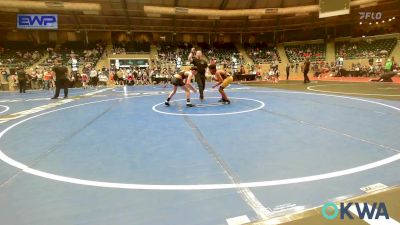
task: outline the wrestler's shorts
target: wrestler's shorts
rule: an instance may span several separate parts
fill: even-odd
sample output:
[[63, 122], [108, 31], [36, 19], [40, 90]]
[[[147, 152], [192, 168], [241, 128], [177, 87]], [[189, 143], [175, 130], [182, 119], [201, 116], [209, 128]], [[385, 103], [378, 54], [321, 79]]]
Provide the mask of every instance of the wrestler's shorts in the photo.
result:
[[226, 88], [229, 84], [233, 82], [233, 76], [228, 76], [228, 77], [224, 79], [221, 85], [222, 88]]

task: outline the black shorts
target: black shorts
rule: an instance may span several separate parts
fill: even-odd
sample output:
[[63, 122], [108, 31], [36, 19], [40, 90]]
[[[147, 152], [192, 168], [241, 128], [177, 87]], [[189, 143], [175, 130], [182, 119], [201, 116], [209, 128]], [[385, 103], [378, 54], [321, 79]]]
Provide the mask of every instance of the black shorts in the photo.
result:
[[171, 82], [174, 86], [184, 86], [185, 84], [183, 81], [183, 79], [174, 77], [172, 77]]

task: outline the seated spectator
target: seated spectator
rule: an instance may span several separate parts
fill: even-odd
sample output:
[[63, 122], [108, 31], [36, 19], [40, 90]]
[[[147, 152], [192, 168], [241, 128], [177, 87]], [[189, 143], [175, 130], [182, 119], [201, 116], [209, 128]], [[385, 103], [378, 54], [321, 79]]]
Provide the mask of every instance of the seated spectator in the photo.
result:
[[242, 74], [246, 74], [246, 73], [245, 69], [243, 65], [240, 66], [239, 74], [244, 75]]
[[285, 51], [290, 63], [297, 62], [301, 62], [305, 60], [306, 58], [310, 58], [310, 61], [318, 61], [325, 60], [326, 54], [326, 48], [325, 44], [305, 44], [301, 45], [295, 45], [285, 46]]
[[[346, 41], [348, 42], [335, 42], [335, 50], [336, 54], [342, 55], [345, 59], [355, 59], [381, 57], [386, 57], [390, 55], [397, 43], [397, 39], [395, 38], [383, 39], [373, 40], [370, 38], [364, 40], [352, 42]], [[351, 45], [353, 47], [347, 47]]]

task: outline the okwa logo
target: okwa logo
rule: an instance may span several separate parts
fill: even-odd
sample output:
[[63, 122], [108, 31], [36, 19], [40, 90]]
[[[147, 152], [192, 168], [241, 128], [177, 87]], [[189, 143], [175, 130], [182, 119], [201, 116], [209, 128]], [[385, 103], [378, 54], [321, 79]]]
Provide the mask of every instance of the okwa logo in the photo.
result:
[[381, 202], [370, 205], [367, 203], [355, 203], [351, 202], [345, 203], [341, 203], [338, 205], [332, 202], [327, 202], [322, 208], [322, 214], [326, 219], [331, 220], [336, 219], [340, 213], [340, 220], [348, 219], [353, 220], [354, 218], [353, 214], [357, 216], [361, 219], [367, 218], [371, 220], [374, 219], [378, 220], [381, 219], [388, 219], [390, 218], [386, 208], [385, 204]]

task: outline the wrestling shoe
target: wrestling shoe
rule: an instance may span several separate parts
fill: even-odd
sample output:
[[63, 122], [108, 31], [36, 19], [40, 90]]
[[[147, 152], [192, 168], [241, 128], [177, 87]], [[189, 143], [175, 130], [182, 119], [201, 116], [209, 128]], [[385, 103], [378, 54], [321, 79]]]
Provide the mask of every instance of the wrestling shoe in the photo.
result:
[[230, 100], [227, 100], [223, 99], [223, 103], [226, 104], [230, 104], [231, 103]]

